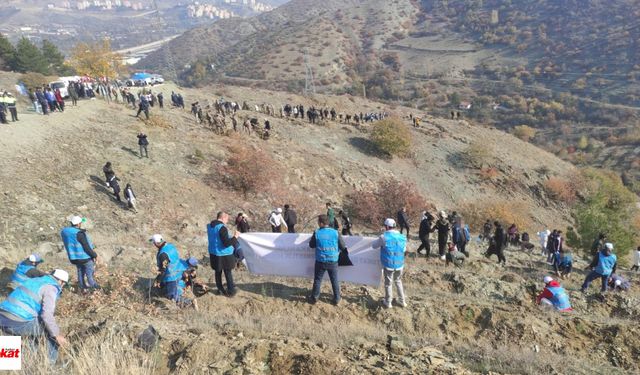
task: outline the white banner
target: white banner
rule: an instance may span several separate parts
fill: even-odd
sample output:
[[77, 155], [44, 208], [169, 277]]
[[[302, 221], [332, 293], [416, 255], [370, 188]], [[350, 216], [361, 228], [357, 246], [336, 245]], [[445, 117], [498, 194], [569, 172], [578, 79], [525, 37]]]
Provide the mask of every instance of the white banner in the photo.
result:
[[[277, 276], [314, 278], [315, 250], [307, 246], [312, 234], [266, 233], [245, 233], [240, 236], [239, 241], [247, 261], [247, 265], [250, 272], [257, 275], [270, 275]], [[338, 271], [340, 281], [379, 287], [381, 279], [380, 249], [372, 249], [371, 244], [376, 238], [356, 236], [343, 236], [344, 243], [348, 249], [349, 257], [354, 266], [339, 266]], [[325, 280], [329, 276], [325, 274]]]

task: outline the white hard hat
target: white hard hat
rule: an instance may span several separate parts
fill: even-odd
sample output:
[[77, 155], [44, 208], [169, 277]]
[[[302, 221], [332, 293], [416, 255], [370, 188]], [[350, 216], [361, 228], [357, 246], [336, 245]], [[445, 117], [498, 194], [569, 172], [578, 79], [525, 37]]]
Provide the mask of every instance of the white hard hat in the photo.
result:
[[386, 227], [392, 227], [390, 228], [396, 227], [396, 223], [394, 219], [390, 218], [386, 218], [388, 219], [385, 219], [384, 224]]
[[155, 234], [150, 237], [149, 241], [155, 244], [159, 244], [163, 242], [164, 242], [162, 235], [158, 234]]
[[543, 281], [545, 284], [549, 284], [552, 280], [553, 282], [553, 278], [549, 276], [545, 276], [543, 279]]
[[61, 269], [55, 269], [52, 275], [54, 277], [59, 280], [66, 282], [69, 282], [69, 273]]
[[622, 283], [622, 281], [620, 280], [616, 280], [615, 282], [615, 286], [620, 286]]
[[82, 217], [75, 215], [70, 218], [70, 221], [72, 225], [77, 225], [83, 222], [83, 221]]

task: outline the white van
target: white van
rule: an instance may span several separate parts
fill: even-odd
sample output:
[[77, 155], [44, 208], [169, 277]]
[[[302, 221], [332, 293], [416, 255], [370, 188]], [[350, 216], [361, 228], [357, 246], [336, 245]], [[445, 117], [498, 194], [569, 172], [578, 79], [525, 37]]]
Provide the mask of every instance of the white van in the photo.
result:
[[55, 92], [56, 89], [59, 89], [61, 94], [63, 98], [67, 98], [69, 96], [67, 87], [67, 83], [64, 81], [55, 81], [50, 83], [49, 82], [49, 87]]

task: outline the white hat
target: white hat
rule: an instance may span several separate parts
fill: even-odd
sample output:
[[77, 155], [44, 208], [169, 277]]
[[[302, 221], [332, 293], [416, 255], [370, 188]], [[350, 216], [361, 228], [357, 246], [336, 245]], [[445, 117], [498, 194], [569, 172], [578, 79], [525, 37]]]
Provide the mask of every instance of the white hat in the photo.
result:
[[553, 278], [549, 276], [545, 276], [543, 279], [543, 281], [545, 284], [549, 284], [552, 280], [553, 282]]
[[40, 263], [43, 261], [40, 255], [35, 253], [33, 254], [31, 254], [28, 258], [29, 261], [33, 263]]
[[443, 218], [446, 218], [447, 216], [446, 212], [443, 210], [444, 211], [440, 211], [439, 215]]
[[83, 222], [83, 221], [82, 217], [76, 215], [70, 218], [70, 221], [72, 225], [77, 225]]
[[605, 243], [605, 248], [611, 250], [615, 249], [614, 248], [613, 244], [611, 243]]
[[622, 283], [622, 281], [618, 279], [618, 280], [615, 281], [615, 286], [620, 286]]
[[155, 234], [150, 237], [149, 241], [155, 244], [159, 244], [163, 242], [164, 242], [162, 235], [158, 234]]
[[53, 277], [57, 278], [57, 279], [65, 282], [69, 282], [69, 274], [65, 271], [61, 269], [55, 269], [52, 275]]
[[282, 213], [282, 208], [278, 207], [277, 209], [276, 207], [276, 212], [278, 213]]
[[390, 228], [396, 227], [396, 223], [394, 219], [390, 218], [386, 218], [388, 219], [385, 219], [384, 224], [386, 227], [392, 227]]

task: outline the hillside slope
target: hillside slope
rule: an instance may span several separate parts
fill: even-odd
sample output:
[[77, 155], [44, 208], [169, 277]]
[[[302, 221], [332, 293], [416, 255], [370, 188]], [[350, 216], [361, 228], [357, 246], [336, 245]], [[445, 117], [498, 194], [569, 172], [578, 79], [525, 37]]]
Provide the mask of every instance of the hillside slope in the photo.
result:
[[[640, 315], [637, 293], [608, 296], [603, 304], [594, 296], [577, 294], [581, 274], [567, 283], [577, 313], [567, 316], [542, 314], [532, 302], [536, 287], [547, 268], [538, 256], [510, 251], [505, 269], [480, 256], [482, 249], [473, 244], [468, 265], [464, 269], [446, 268], [438, 259], [408, 259], [405, 277], [409, 303], [408, 309], [380, 310], [381, 289], [343, 284], [344, 304], [335, 308], [323, 300], [314, 307], [303, 302], [311, 281], [251, 276], [245, 270], [237, 273], [240, 294], [234, 299], [209, 294], [199, 299], [200, 311], [179, 311], [162, 300], [149, 296], [149, 284], [154, 275], [154, 251], [146, 241], [149, 235], [158, 231], [179, 247], [182, 257], [190, 253], [204, 260], [206, 251], [205, 225], [219, 209], [248, 212], [254, 228], [266, 230], [265, 218], [270, 208], [293, 199], [306, 200], [304, 222], [323, 210], [325, 200], [343, 201], [344, 194], [388, 176], [411, 182], [438, 208], [455, 209], [467, 202], [500, 200], [523, 203], [532, 223], [529, 233], [545, 226], [566, 226], [566, 212], [534, 192], [545, 177], [533, 171], [544, 164], [552, 175], [571, 177], [572, 167], [547, 153], [499, 131], [456, 121], [427, 118], [423, 128], [414, 131], [414, 158], [406, 160], [382, 160], [362, 146], [368, 130], [335, 123], [315, 125], [242, 111], [240, 115], [270, 119], [275, 130], [268, 142], [244, 135], [220, 136], [195, 123], [187, 112], [174, 109], [152, 110], [153, 121], [146, 123], [132, 117], [134, 110], [93, 99], [49, 118], [21, 112], [21, 123], [0, 127], [0, 187], [4, 221], [0, 249], [5, 279], [16, 261], [37, 249], [46, 257], [45, 267], [70, 268], [57, 234], [68, 216], [75, 213], [88, 217], [88, 228], [105, 263], [99, 267], [97, 277], [105, 291], [87, 297], [65, 292], [58, 309], [62, 327], [70, 336], [76, 354], [64, 353], [72, 373], [233, 373], [436, 373], [459, 374], [491, 371], [511, 373], [637, 373], [638, 331], [635, 321]], [[244, 144], [270, 152], [286, 175], [278, 182], [284, 196], [257, 195], [245, 198], [210, 182], [216, 166], [227, 162], [229, 145]], [[203, 103], [219, 96], [252, 104], [285, 102], [311, 104], [309, 100], [287, 93], [215, 85], [204, 90], [180, 90], [188, 103], [197, 100]], [[495, 182], [479, 182], [472, 171], [458, 164], [457, 154], [474, 140], [492, 149], [501, 175]], [[139, 198], [140, 210], [136, 215], [115, 202], [102, 183], [101, 166], [110, 160], [123, 185], [130, 181]], [[412, 110], [405, 108], [386, 108], [381, 104], [348, 97], [315, 96], [315, 105], [335, 106], [345, 112], [389, 110], [401, 117]], [[154, 356], [132, 348], [138, 333], [150, 323], [161, 333], [160, 349]], [[144, 130], [150, 139], [150, 159], [138, 159], [135, 134]], [[206, 266], [199, 271], [206, 281], [212, 274]], [[374, 234], [355, 222], [356, 232]], [[413, 236], [408, 249], [412, 251], [419, 245]], [[158, 87], [167, 95], [173, 86]], [[398, 208], [388, 207], [391, 216]], [[100, 344], [101, 355], [94, 354]]]

